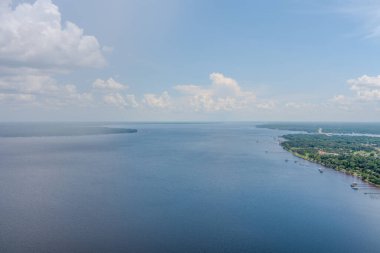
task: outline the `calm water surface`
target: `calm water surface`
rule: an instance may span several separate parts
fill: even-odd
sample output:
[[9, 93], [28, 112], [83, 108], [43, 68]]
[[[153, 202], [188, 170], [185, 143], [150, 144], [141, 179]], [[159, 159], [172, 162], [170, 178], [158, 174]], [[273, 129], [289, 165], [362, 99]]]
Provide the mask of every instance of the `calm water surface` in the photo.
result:
[[255, 128], [253, 124], [236, 124], [114, 124], [114, 127], [137, 128], [139, 133], [85, 136], [0, 138], [0, 252], [290, 252], [380, 252], [380, 195], [378, 189], [368, 188], [355, 191], [348, 186], [356, 179], [328, 169], [322, 174], [318, 172], [318, 166], [296, 158], [282, 150], [277, 141], [277, 137], [287, 132]]

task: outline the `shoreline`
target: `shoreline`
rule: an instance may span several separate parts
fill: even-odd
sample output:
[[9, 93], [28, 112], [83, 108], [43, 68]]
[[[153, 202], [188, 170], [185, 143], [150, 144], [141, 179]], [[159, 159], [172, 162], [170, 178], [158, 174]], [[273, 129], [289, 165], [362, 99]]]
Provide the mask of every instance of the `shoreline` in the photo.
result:
[[380, 185], [370, 182], [369, 181], [364, 179], [354, 172], [350, 172], [350, 171], [346, 169], [342, 170], [339, 170], [332, 167], [327, 166], [314, 160], [310, 159], [307, 158], [307, 157], [300, 154], [296, 152], [286, 149], [282, 144], [282, 142], [278, 144], [285, 150], [295, 156], [309, 162], [323, 166], [323, 167], [331, 169], [338, 172], [345, 173], [346, 175], [350, 175], [368, 184], [377, 188], [380, 188]]

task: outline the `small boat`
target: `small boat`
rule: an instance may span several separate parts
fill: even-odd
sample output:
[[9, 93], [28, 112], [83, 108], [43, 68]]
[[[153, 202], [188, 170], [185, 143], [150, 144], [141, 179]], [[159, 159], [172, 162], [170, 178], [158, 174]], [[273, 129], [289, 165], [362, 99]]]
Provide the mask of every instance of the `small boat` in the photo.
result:
[[351, 188], [355, 190], [356, 190], [360, 189], [358, 188], [358, 184], [355, 182], [354, 181], [351, 185]]
[[323, 168], [318, 168], [319, 172], [321, 173], [325, 172], [321, 169]]
[[286, 159], [285, 158], [285, 162], [288, 162], [290, 160]]

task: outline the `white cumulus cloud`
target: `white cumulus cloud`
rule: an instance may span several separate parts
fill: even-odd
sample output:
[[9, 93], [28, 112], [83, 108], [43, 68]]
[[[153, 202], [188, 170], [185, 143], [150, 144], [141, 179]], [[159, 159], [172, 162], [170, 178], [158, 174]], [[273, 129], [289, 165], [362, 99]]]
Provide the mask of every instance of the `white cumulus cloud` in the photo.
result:
[[353, 95], [341, 95], [343, 94], [336, 95], [328, 101], [337, 108], [342, 109], [348, 111], [359, 110], [370, 110], [374, 109], [379, 108], [380, 102], [380, 75], [376, 76], [362, 75], [362, 76], [355, 78], [347, 80], [347, 84], [349, 85], [350, 89], [353, 93]]
[[170, 107], [171, 105], [171, 99], [168, 93], [169, 92], [164, 91], [161, 95], [151, 94], [153, 93], [144, 94], [144, 97], [143, 102], [150, 107], [155, 108], [161, 108], [161, 109]]
[[212, 73], [209, 77], [212, 82], [210, 86], [204, 87], [197, 85], [178, 85], [174, 87], [176, 90], [185, 95], [188, 104], [196, 111], [205, 111], [209, 112], [218, 111], [228, 111], [245, 108], [251, 104], [257, 99], [254, 93], [250, 91], [243, 91], [237, 82], [237, 81], [220, 73]]
[[37, 72], [33, 73], [28, 73], [17, 75], [11, 75], [0, 77], [0, 94], [2, 94], [2, 98], [0, 102], [5, 103], [11, 101], [15, 102], [19, 101], [24, 103], [31, 102], [35, 104], [45, 105], [51, 107], [64, 106], [70, 104], [75, 104], [80, 105], [92, 101], [92, 94], [87, 92], [82, 93], [78, 91], [76, 86], [72, 84], [60, 84], [53, 78], [48, 75]]
[[[4, 104], [12, 102], [17, 103], [42, 105], [47, 108], [71, 105], [88, 105], [94, 100], [91, 91], [84, 92], [78, 91], [76, 85], [59, 83], [54, 76], [58, 73], [67, 73], [79, 67], [100, 67], [106, 64], [101, 47], [95, 37], [84, 34], [84, 30], [71, 22], [62, 22], [61, 14], [57, 6], [50, 0], [37, 0], [32, 3], [22, 3], [14, 5], [11, 0], [0, 0], [0, 91], [1, 97], [0, 102]], [[119, 86], [108, 79], [106, 83], [113, 88]]]
[[351, 88], [356, 94], [359, 99], [368, 101], [375, 100], [380, 100], [380, 75], [378, 76], [372, 76], [364, 75], [355, 79], [351, 79], [347, 81]]
[[0, 4], [0, 65], [18, 67], [27, 67], [39, 69], [70, 69], [74, 67], [99, 67], [104, 66], [106, 62], [103, 55], [98, 40], [93, 36], [85, 35], [83, 30], [75, 24], [71, 22], [66, 22], [62, 24], [61, 14], [57, 6], [53, 4], [51, 0], [37, 0], [32, 4], [26, 3], [22, 3], [13, 8], [10, 6], [10, 1], [2, 0]]

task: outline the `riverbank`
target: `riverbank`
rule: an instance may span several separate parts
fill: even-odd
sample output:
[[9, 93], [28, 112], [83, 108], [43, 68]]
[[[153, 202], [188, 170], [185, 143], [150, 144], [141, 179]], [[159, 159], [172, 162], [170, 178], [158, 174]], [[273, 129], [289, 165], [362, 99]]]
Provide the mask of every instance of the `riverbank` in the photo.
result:
[[346, 174], [349, 175], [356, 177], [364, 182], [365, 182], [373, 186], [378, 187], [380, 188], [380, 184], [376, 184], [371, 182], [368, 180], [364, 179], [359, 175], [355, 172], [350, 171], [346, 169], [337, 169], [330, 167], [326, 166], [326, 165], [312, 159], [307, 158], [307, 157], [302, 155], [298, 153], [284, 148], [284, 150], [288, 151], [289, 152], [293, 155], [299, 158], [301, 158], [307, 161], [324, 166], [324, 167], [332, 169]]
[[[372, 145], [368, 143], [360, 144], [355, 141], [345, 139], [344, 144], [340, 143], [333, 137], [323, 137], [316, 135], [312, 136], [299, 134], [300, 135], [287, 135], [283, 136], [284, 140], [280, 144], [285, 150], [300, 158], [323, 166], [350, 175], [354, 176], [376, 187], [380, 187], [380, 181], [379, 166], [380, 162], [377, 154], [378, 150], [377, 146]], [[360, 149], [361, 146], [368, 147]], [[323, 138], [322, 141], [319, 139]]]

